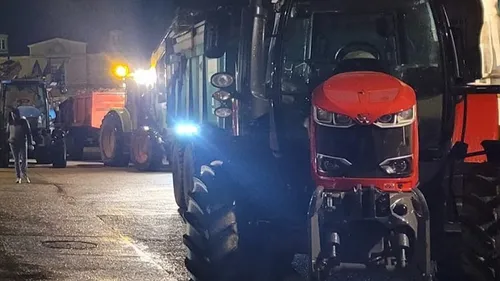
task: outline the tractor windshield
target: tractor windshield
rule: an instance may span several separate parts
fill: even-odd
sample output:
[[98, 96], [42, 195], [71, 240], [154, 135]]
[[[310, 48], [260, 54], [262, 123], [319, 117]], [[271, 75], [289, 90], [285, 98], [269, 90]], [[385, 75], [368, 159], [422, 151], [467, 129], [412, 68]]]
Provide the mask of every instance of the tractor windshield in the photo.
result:
[[47, 111], [46, 92], [42, 85], [38, 83], [5, 83], [3, 87], [4, 116], [4, 120], [8, 120], [7, 115], [12, 109], [17, 108], [20, 110], [21, 116], [25, 117], [29, 121], [32, 128], [45, 128], [47, 125]]
[[416, 90], [418, 98], [420, 124], [426, 128], [420, 132], [422, 146], [430, 148], [439, 143], [441, 130], [442, 104], [442, 95], [444, 91], [443, 75], [438, 34], [430, 5], [426, 0], [403, 0], [399, 1], [381, 0], [372, 1], [351, 0], [347, 1], [312, 1], [306, 4], [298, 3], [293, 9], [284, 31], [283, 46], [282, 92], [286, 95], [308, 94], [317, 86], [336, 73], [340, 61], [347, 58], [376, 59], [386, 72], [404, 81]]

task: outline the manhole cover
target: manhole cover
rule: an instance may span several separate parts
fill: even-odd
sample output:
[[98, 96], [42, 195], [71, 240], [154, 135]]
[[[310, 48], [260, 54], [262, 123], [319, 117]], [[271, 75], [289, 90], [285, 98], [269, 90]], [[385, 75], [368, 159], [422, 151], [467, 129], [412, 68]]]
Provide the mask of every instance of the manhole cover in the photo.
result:
[[81, 241], [45, 241], [41, 243], [43, 244], [42, 245], [49, 248], [60, 249], [66, 249], [83, 250], [87, 249], [96, 248], [98, 244], [94, 243]]

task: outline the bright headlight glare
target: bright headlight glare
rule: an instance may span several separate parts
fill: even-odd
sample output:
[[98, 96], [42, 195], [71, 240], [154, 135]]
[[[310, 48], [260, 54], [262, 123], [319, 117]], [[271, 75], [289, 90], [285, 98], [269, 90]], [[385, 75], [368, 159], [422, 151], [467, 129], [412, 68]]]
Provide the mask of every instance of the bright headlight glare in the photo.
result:
[[139, 85], [143, 85], [150, 86], [155, 84], [157, 77], [156, 72], [157, 71], [153, 68], [147, 70], [141, 69], [138, 70], [132, 74], [134, 81]]
[[193, 124], [180, 124], [175, 127], [175, 131], [177, 135], [192, 135], [197, 134], [199, 130], [198, 126], [197, 126]]

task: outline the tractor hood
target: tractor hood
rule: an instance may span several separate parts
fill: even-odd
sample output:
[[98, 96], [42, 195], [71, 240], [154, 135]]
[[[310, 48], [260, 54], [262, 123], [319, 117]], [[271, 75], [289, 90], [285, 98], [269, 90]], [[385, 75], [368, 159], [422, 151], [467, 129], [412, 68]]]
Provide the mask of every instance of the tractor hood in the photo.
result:
[[312, 102], [314, 106], [327, 111], [336, 113], [346, 115], [354, 119], [361, 115], [371, 123], [376, 121], [380, 117], [386, 114], [390, 114], [406, 110], [413, 107], [416, 103], [416, 98], [414, 90], [408, 85], [396, 78], [387, 74], [376, 72], [351, 72], [339, 74], [332, 77], [320, 85], [313, 91]]

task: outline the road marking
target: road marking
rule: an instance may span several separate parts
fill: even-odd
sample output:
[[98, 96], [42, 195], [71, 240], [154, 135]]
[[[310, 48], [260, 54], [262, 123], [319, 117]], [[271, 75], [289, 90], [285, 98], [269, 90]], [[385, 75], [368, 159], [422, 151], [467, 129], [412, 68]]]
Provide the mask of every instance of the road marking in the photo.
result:
[[[122, 241], [133, 249], [139, 257], [141, 261], [143, 261], [149, 263], [153, 265], [158, 269], [164, 271], [164, 268], [160, 265], [148, 254], [142, 250], [135, 244], [133, 239], [118, 232], [117, 232], [119, 237]], [[147, 246], [143, 246], [143, 248], [147, 248]]]

